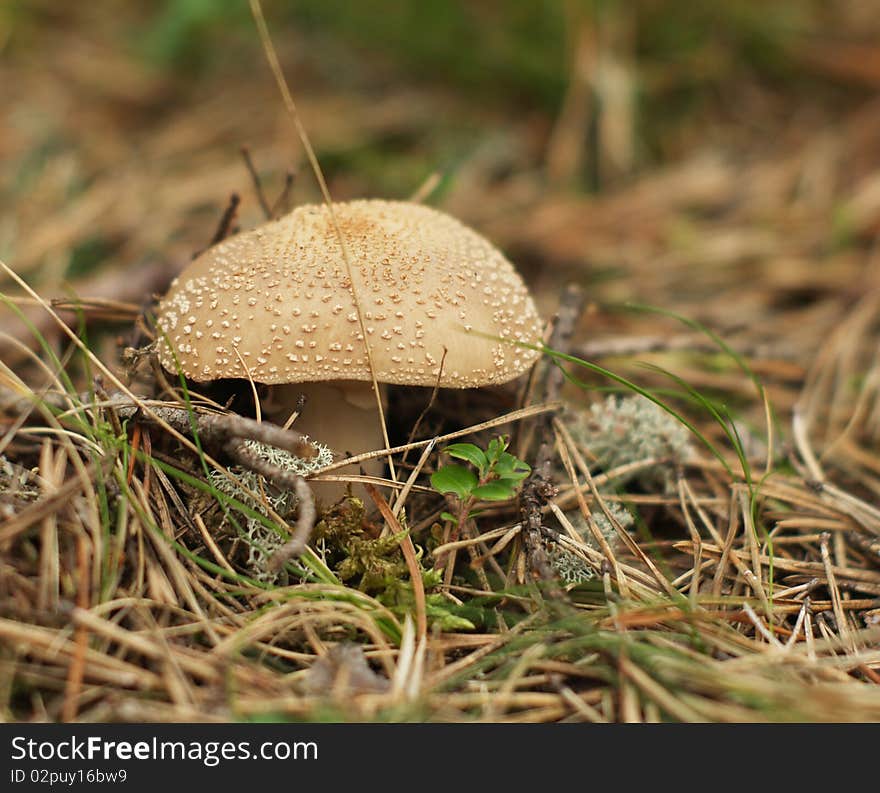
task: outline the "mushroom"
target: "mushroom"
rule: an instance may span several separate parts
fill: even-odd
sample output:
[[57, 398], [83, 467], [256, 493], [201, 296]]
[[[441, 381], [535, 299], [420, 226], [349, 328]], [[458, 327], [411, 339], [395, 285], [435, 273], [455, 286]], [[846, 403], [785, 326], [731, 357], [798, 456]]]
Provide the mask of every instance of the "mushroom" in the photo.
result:
[[[543, 327], [532, 298], [512, 264], [485, 238], [445, 213], [410, 202], [359, 200], [332, 205], [345, 245], [347, 261], [327, 205], [304, 205], [280, 219], [225, 240], [199, 255], [175, 280], [158, 308], [159, 359], [164, 368], [200, 383], [223, 378], [247, 378], [272, 386], [264, 415], [282, 424], [302, 393], [308, 400], [295, 429], [329, 446], [335, 453], [358, 453], [384, 447], [369, 362], [379, 383], [467, 388], [504, 383], [528, 371], [540, 353], [518, 343], [538, 345]], [[325, 487], [322, 499], [342, 493]]]

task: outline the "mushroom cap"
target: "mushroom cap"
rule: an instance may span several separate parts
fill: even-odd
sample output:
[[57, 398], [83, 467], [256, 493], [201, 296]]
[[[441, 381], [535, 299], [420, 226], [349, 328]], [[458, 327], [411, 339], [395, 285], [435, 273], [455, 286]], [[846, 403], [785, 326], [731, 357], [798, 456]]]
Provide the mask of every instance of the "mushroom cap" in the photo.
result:
[[378, 382], [434, 386], [465, 388], [507, 382], [528, 370], [540, 353], [514, 343], [539, 344], [542, 324], [528, 290], [510, 262], [485, 238], [445, 213], [418, 204], [378, 200], [360, 200], [332, 205], [350, 257], [351, 280], [328, 208], [324, 205], [304, 205], [282, 218], [225, 240], [201, 254], [175, 279], [158, 309], [160, 363], [172, 373], [179, 369], [193, 381], [248, 377], [265, 384], [335, 380], [372, 380], [352, 289], [356, 290]]

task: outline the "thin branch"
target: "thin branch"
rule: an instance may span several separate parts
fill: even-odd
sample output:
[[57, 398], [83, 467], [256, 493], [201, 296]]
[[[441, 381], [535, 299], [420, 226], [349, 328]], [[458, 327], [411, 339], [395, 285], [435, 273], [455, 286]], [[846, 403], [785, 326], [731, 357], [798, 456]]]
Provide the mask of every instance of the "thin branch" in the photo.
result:
[[[555, 440], [552, 428], [553, 413], [545, 413], [536, 419], [537, 435], [540, 441], [530, 476], [523, 485], [520, 497], [520, 509], [524, 544], [529, 564], [534, 574], [545, 581], [555, 579], [546, 557], [541, 539], [543, 508], [547, 501], [555, 496], [558, 490], [550, 482], [550, 468]], [[563, 352], [568, 348], [585, 300], [583, 292], [578, 286], [572, 284], [566, 287], [561, 297], [556, 322], [548, 344], [551, 349]], [[549, 361], [544, 386], [543, 401], [552, 402], [558, 400], [564, 380], [564, 374], [559, 366]]]
[[273, 216], [265, 196], [260, 178], [252, 159], [248, 146], [241, 146], [240, 151], [252, 181], [258, 201], [266, 219], [271, 220]]
[[232, 193], [227, 206], [222, 215], [215, 233], [207, 246], [192, 253], [193, 260], [212, 247], [228, 237], [232, 232], [232, 227], [235, 220], [240, 202], [240, 196], [236, 193]]
[[290, 212], [290, 198], [295, 180], [297, 175], [292, 171], [287, 171], [285, 175], [285, 183], [279, 196], [276, 200], [271, 209], [271, 214], [272, 218], [277, 218]]
[[316, 511], [313, 493], [303, 478], [297, 475], [293, 488], [298, 501], [298, 514], [297, 523], [290, 540], [275, 552], [268, 561], [268, 568], [270, 572], [277, 572], [290, 559], [303, 553], [306, 547], [315, 523]]

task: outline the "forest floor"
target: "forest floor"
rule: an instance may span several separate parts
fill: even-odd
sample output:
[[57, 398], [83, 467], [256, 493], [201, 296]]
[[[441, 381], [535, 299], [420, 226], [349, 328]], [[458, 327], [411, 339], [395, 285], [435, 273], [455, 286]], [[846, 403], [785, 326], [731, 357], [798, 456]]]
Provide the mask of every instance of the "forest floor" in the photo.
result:
[[[194, 443], [185, 400], [148, 355], [155, 300], [195, 252], [207, 246], [233, 191], [242, 197], [236, 223], [245, 230], [264, 220], [239, 147], [246, 146], [271, 200], [294, 172], [290, 205], [320, 200], [299, 141], [263, 63], [246, 74], [222, 68], [181, 84], [94, 36], [71, 37], [59, 29], [3, 66], [5, 124], [0, 131], [0, 252], [0, 572], [0, 714], [6, 720], [165, 721], [300, 719], [477, 721], [880, 721], [880, 346], [880, 100], [863, 90], [816, 105], [748, 87], [725, 117], [711, 119], [666, 161], [590, 195], [546, 179], [547, 119], [465, 99], [443, 85], [411, 87], [388, 80], [387, 65], [326, 68], [325, 53], [291, 38], [281, 50], [295, 98], [336, 200], [365, 196], [423, 200], [461, 218], [506, 251], [532, 289], [548, 327], [548, 352], [527, 382], [487, 393], [393, 389], [389, 426], [399, 477], [414, 484], [402, 500], [391, 483], [322, 516], [309, 551], [276, 575], [267, 574], [259, 546], [296, 525], [296, 509], [279, 515], [264, 498], [232, 497], [212, 469], [247, 475]], [[503, 434], [513, 453], [551, 481], [528, 480], [519, 498], [487, 504], [456, 533], [443, 513], [456, 507], [431, 487], [430, 474], [450, 461], [441, 451], [454, 441], [486, 445]]]

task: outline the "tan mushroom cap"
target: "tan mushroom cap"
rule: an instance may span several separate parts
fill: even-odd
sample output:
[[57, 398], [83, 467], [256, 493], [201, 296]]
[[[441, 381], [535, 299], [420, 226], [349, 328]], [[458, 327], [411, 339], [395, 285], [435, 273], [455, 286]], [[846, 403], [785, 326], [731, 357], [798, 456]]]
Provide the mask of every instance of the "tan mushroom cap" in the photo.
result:
[[[378, 382], [434, 386], [447, 348], [440, 384], [445, 387], [472, 387], [505, 382], [529, 370], [539, 353], [510, 342], [539, 343], [542, 324], [529, 292], [510, 262], [488, 240], [445, 213], [414, 203], [373, 200], [360, 200], [333, 205], [351, 260], [352, 284], [327, 206], [303, 205], [283, 218], [226, 240], [197, 257], [176, 279], [159, 307], [158, 326], [175, 350], [182, 373], [195, 381], [248, 377], [266, 384], [331, 380], [371, 380], [370, 371], [352, 288], [357, 291]], [[160, 362], [170, 372], [178, 369], [168, 344], [159, 340]]]

